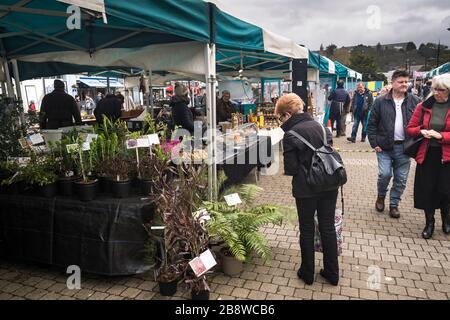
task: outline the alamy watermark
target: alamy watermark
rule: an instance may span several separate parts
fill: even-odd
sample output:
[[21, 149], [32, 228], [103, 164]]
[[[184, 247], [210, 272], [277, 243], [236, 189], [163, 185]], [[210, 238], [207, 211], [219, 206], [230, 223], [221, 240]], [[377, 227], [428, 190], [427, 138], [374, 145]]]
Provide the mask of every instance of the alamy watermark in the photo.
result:
[[371, 5], [367, 8], [366, 12], [369, 16], [366, 22], [367, 28], [370, 30], [380, 30], [381, 28], [381, 8], [375, 5]]
[[372, 265], [368, 267], [368, 273], [369, 275], [367, 279], [367, 288], [371, 290], [380, 290], [381, 286], [381, 270], [379, 266], [375, 265]]
[[69, 290], [77, 290], [81, 289], [81, 270], [79, 266], [75, 265], [69, 265], [67, 269], [66, 273], [71, 275], [67, 278], [66, 285]]

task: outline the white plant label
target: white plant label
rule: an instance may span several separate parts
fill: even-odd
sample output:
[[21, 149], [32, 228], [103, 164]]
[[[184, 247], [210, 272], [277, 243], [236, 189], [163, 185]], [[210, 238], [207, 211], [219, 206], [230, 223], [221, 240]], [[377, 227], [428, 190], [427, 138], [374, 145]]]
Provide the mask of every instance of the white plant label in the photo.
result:
[[137, 139], [137, 147], [140, 148], [147, 148], [151, 146], [149, 139], [144, 138], [141, 138]]
[[94, 140], [98, 138], [98, 134], [88, 134], [86, 138], [86, 142], [90, 143]]
[[226, 202], [228, 206], [235, 206], [242, 203], [242, 202], [238, 194], [236, 193], [232, 194], [229, 195], [225, 196], [224, 197]]
[[39, 133], [35, 134], [34, 134], [29, 137], [32, 144], [35, 145], [42, 143], [44, 143], [45, 142], [41, 134]]
[[189, 264], [192, 269], [197, 277], [199, 277], [206, 273], [209, 270], [214, 267], [217, 263], [212, 254], [210, 250], [208, 249], [199, 256], [190, 261]]
[[148, 134], [148, 139], [150, 144], [152, 145], [154, 144], [159, 145], [160, 143], [159, 136], [156, 134], [150, 134], [149, 136]]

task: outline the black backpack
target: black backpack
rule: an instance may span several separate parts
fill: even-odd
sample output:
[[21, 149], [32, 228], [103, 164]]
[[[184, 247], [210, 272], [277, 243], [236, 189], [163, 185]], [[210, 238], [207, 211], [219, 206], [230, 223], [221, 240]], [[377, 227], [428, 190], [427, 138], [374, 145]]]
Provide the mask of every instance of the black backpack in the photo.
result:
[[305, 168], [306, 170], [306, 180], [308, 184], [314, 192], [319, 193], [338, 189], [339, 187], [344, 185], [347, 181], [347, 176], [342, 159], [338, 152], [329, 145], [328, 146], [325, 128], [321, 125], [324, 136], [324, 145], [317, 149], [313, 146], [303, 137], [295, 131], [291, 130], [289, 132], [299, 139], [314, 152], [309, 170]]

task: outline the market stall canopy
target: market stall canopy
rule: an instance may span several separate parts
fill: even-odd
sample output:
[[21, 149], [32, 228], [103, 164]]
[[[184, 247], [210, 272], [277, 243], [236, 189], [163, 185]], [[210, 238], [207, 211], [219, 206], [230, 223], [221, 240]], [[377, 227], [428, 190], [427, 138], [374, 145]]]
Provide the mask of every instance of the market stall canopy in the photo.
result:
[[[155, 71], [169, 71], [205, 75], [204, 43], [216, 43], [217, 48], [239, 52], [269, 53], [290, 58], [308, 58], [308, 50], [283, 37], [274, 34], [255, 25], [246, 22], [220, 10], [216, 5], [222, 6], [219, 2], [210, 3], [202, 0], [187, 0], [183, 1], [171, 0], [136, 0], [132, 1], [112, 0], [87, 1], [83, 0], [64, 0], [64, 2], [53, 0], [4, 0], [0, 6], [0, 23], [2, 43], [1, 56], [20, 61], [44, 63], [44, 62], [73, 64], [91, 67], [135, 67]], [[72, 13], [67, 13], [68, 3], [82, 6], [80, 29], [70, 28], [70, 20]], [[108, 22], [104, 23], [104, 13]]]
[[319, 70], [320, 74], [336, 74], [336, 67], [334, 62], [328, 58], [320, 54], [309, 51], [308, 67], [313, 68]]
[[[106, 88], [108, 85], [108, 79], [105, 77], [80, 77], [79, 80], [82, 84], [88, 87], [101, 88]], [[125, 86], [119, 80], [114, 78], [110, 78], [109, 81], [109, 86], [115, 88], [122, 88]]]
[[337, 74], [339, 78], [351, 78], [359, 80], [363, 79], [362, 78], [362, 74], [355, 71], [351, 69], [337, 61], [334, 61], [336, 68], [336, 74]]
[[445, 74], [450, 72], [450, 62], [448, 62], [432, 70], [427, 73], [426, 77], [431, 78], [437, 75]]

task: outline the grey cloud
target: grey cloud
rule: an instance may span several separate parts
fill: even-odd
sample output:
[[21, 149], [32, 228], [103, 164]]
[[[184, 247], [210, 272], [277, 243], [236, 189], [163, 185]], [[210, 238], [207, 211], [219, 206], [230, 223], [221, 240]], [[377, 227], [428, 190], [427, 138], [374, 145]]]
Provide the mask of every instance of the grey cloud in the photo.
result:
[[[313, 1], [293, 0], [245, 0], [226, 0], [227, 5], [231, 8], [241, 17], [260, 26], [284, 36], [288, 37], [313, 49], [318, 49], [322, 42], [325, 46], [334, 43], [339, 46], [348, 45], [385, 43], [413, 41], [418, 45], [423, 42], [436, 42], [440, 39], [441, 43], [450, 45], [450, 32], [446, 30], [450, 25], [450, 7], [445, 1], [439, 0], [370, 0], [348, 1], [317, 0]], [[366, 25], [369, 15], [366, 10], [371, 5], [379, 6], [381, 13], [381, 30], [369, 30]]]

